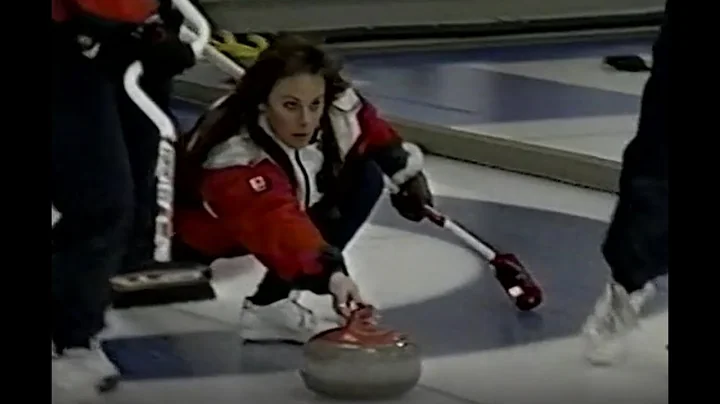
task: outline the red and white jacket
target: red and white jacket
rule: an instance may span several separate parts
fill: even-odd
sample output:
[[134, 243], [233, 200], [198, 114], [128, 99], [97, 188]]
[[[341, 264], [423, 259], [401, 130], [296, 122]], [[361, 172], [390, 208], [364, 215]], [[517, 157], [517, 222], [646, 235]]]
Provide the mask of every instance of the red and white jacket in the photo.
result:
[[[322, 198], [316, 183], [316, 177], [323, 164], [323, 154], [316, 142], [298, 150], [289, 148], [276, 139], [265, 118], [261, 115], [259, 125], [278, 146], [282, 153], [269, 153], [251, 140], [248, 133], [244, 131], [212, 149], [203, 166], [200, 182], [202, 205], [193, 208], [179, 207], [175, 214], [175, 231], [182, 241], [204, 255], [216, 257], [230, 257], [237, 251], [247, 250], [284, 279], [291, 280], [299, 276], [319, 274], [323, 269], [319, 256], [330, 247], [304, 211]], [[422, 170], [423, 154], [417, 146], [404, 142], [387, 122], [378, 116], [376, 109], [351, 89], [347, 89], [329, 108], [329, 120], [337, 140], [343, 161], [356, 157], [372, 158], [392, 181], [399, 186]], [[278, 164], [284, 158], [284, 164]]]

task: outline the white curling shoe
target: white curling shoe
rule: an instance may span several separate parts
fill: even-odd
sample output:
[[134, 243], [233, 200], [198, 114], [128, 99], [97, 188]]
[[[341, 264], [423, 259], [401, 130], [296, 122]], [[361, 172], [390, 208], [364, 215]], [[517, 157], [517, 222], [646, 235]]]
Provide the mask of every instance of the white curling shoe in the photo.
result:
[[318, 321], [313, 311], [299, 303], [295, 297], [290, 297], [265, 306], [255, 305], [246, 298], [240, 316], [239, 334], [242, 339], [249, 342], [288, 342], [301, 344], [306, 342], [318, 331]]
[[591, 364], [598, 366], [606, 366], [614, 364], [621, 356], [624, 351], [627, 335], [639, 325], [640, 311], [647, 301], [655, 295], [656, 289], [653, 283], [647, 283], [644, 288], [629, 294], [623, 287], [616, 283], [612, 282], [607, 285], [603, 294], [596, 304], [593, 312], [587, 320], [583, 328], [583, 333], [586, 340], [586, 357]]
[[102, 395], [110, 392], [116, 388], [120, 380], [120, 372], [105, 355], [99, 345], [94, 343], [90, 349], [80, 348], [67, 349], [59, 356], [53, 348], [52, 369], [52, 404], [89, 404], [102, 403]]

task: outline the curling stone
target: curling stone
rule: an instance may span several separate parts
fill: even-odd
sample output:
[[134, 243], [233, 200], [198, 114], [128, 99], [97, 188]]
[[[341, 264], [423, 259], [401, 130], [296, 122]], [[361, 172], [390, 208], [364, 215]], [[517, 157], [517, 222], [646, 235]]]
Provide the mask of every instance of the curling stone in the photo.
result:
[[364, 400], [373, 400], [393, 398], [400, 396], [411, 390], [419, 381], [422, 367], [419, 347], [404, 334], [391, 330], [378, 327], [373, 307], [366, 306], [356, 310], [351, 314], [345, 326], [322, 332], [311, 338], [304, 346], [304, 364], [299, 373], [308, 389], [322, 396], [335, 399]]

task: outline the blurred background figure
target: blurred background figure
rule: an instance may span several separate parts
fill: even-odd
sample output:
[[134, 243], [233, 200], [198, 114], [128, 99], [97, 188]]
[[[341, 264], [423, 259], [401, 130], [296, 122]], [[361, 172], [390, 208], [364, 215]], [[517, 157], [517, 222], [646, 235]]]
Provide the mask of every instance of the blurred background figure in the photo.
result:
[[100, 391], [111, 390], [118, 382], [118, 372], [98, 347], [94, 337], [105, 327], [105, 313], [110, 301], [109, 279], [123, 267], [129, 241], [138, 223], [144, 226], [153, 199], [152, 174], [158, 148], [156, 129], [126, 96], [122, 83], [122, 74], [133, 61], [140, 60], [144, 65], [143, 87], [166, 107], [169, 91], [164, 88], [170, 79], [196, 63], [192, 50], [175, 35], [179, 21], [169, 12], [172, 7], [149, 0], [117, 1], [52, 0], [51, 124], [51, 202], [61, 215], [52, 232], [52, 313], [53, 395], [56, 401], [78, 403]]
[[585, 333], [589, 340], [588, 359], [598, 364], [611, 363], [617, 356], [623, 337], [638, 324], [640, 310], [656, 290], [652, 281], [668, 273], [668, 203], [669, 157], [668, 132], [671, 113], [668, 109], [668, 102], [670, 81], [668, 64], [670, 59], [672, 23], [671, 1], [666, 1], [665, 19], [653, 49], [653, 63], [651, 73], [644, 89], [637, 133], [625, 149], [617, 205], [602, 248], [603, 254], [611, 270], [611, 280], [585, 326]]

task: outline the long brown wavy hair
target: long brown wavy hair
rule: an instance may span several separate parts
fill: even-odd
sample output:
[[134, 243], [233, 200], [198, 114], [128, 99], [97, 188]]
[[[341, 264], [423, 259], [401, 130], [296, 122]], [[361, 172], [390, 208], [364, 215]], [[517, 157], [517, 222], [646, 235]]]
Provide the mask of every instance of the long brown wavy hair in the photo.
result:
[[259, 55], [257, 61], [249, 67], [234, 91], [218, 106], [197, 122], [193, 129], [178, 140], [176, 193], [178, 202], [197, 200], [198, 177], [203, 163], [212, 149], [245, 129], [253, 141], [265, 150], [278, 147], [259, 126], [260, 105], [267, 103], [269, 94], [280, 79], [298, 74], [307, 73], [324, 77], [325, 81], [325, 112], [322, 116], [320, 123], [321, 136], [319, 140], [324, 157], [324, 163], [318, 175], [318, 186], [322, 188], [332, 187], [331, 183], [336, 179], [341, 163], [340, 151], [328, 118], [327, 110], [337, 98], [350, 86], [340, 75], [341, 66], [324, 51], [314, 44], [300, 37], [291, 35], [277, 37], [270, 46]]

